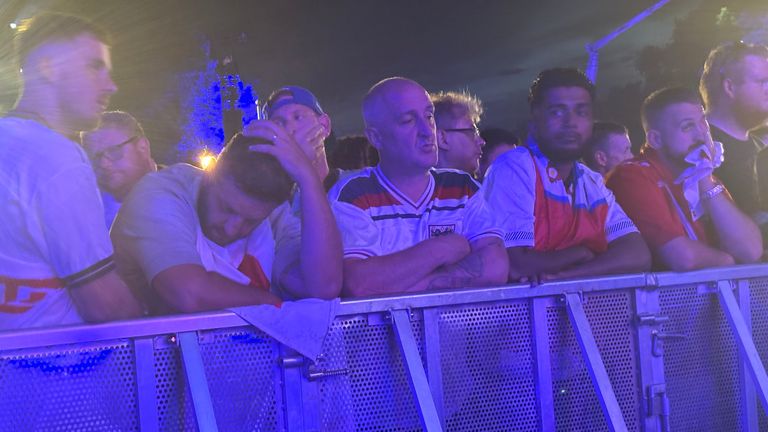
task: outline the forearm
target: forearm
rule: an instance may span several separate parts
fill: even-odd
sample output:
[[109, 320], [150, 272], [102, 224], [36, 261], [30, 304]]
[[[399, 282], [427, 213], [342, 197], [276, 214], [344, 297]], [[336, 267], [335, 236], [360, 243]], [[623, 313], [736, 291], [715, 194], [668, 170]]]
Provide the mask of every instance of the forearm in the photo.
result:
[[412, 292], [426, 289], [428, 284], [424, 280], [442, 265], [449, 264], [449, 260], [439, 246], [438, 238], [423, 241], [409, 248], [396, 253], [382, 256], [376, 256], [365, 259], [344, 259], [344, 276], [343, 295], [348, 296], [360, 296], [379, 295], [400, 292]]
[[505, 249], [500, 239], [494, 238], [477, 247], [473, 247], [472, 252], [457, 263], [441, 267], [426, 278], [420, 284], [425, 284], [427, 289], [444, 289], [486, 286], [497, 286], [507, 283], [509, 263]]
[[290, 292], [299, 297], [314, 297], [330, 299], [340, 296], [342, 281], [342, 248], [340, 235], [321, 183], [318, 181], [301, 190], [301, 247], [299, 255], [300, 283], [287, 287]]
[[115, 272], [111, 271], [105, 275], [84, 285], [68, 288], [70, 296], [81, 317], [87, 322], [100, 322], [133, 318], [141, 316], [142, 308], [127, 286]]
[[531, 248], [515, 247], [506, 249], [509, 261], [509, 280], [514, 281], [524, 277], [535, 277], [542, 274], [551, 273], [555, 273], [579, 263], [589, 260], [593, 255], [583, 247], [577, 246], [561, 249], [563, 250], [542, 252], [536, 251]]
[[717, 234], [720, 248], [731, 256], [739, 263], [751, 263], [759, 260], [763, 252], [762, 236], [759, 229], [752, 219], [742, 212], [723, 192], [707, 201], [708, 211]]
[[639, 233], [630, 233], [612, 241], [605, 252], [586, 262], [556, 273], [555, 278], [570, 278], [627, 273], [644, 272], [650, 270], [651, 260], [649, 249]]
[[690, 271], [702, 268], [733, 265], [735, 262], [732, 256], [727, 253], [698, 241], [692, 240], [684, 236], [680, 236], [671, 240], [659, 248], [655, 253], [666, 267], [674, 271]]
[[273, 294], [265, 290], [235, 282], [215, 272], [207, 271], [202, 266], [192, 265], [181, 265], [164, 271], [157, 275], [152, 282], [153, 287], [168, 305], [179, 312], [186, 313], [223, 309], [233, 307], [263, 304], [280, 305], [280, 299]]

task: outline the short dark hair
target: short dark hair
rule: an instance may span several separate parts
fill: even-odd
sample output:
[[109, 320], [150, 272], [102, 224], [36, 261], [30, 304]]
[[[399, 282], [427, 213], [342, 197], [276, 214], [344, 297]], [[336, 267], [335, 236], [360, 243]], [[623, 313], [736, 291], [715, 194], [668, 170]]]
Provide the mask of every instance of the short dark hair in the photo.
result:
[[588, 165], [594, 165], [594, 153], [598, 150], [605, 150], [605, 145], [611, 135], [628, 135], [628, 130], [625, 126], [618, 123], [606, 121], [597, 121], [593, 123], [593, 130], [592, 135], [588, 143], [588, 151], [585, 151], [584, 158]]
[[643, 126], [646, 132], [651, 129], [651, 125], [657, 124], [663, 111], [671, 105], [681, 103], [702, 104], [701, 98], [697, 92], [688, 88], [682, 87], [666, 87], [651, 93], [644, 101], [641, 108], [641, 118]]
[[485, 146], [483, 148], [483, 156], [490, 154], [492, 150], [502, 144], [519, 145], [520, 141], [517, 135], [508, 130], [500, 128], [488, 128], [482, 130], [480, 135], [485, 142]]
[[18, 26], [14, 39], [15, 55], [19, 64], [23, 64], [34, 49], [47, 42], [55, 40], [67, 40], [75, 38], [83, 34], [90, 34], [106, 45], [111, 45], [111, 37], [103, 28], [88, 20], [74, 15], [49, 12], [44, 12], [24, 21]]
[[296, 182], [289, 176], [280, 163], [274, 156], [249, 150], [249, 145], [264, 144], [259, 138], [245, 136], [239, 133], [233, 136], [224, 148], [217, 159], [213, 174], [217, 176], [224, 175], [231, 176], [240, 190], [255, 199], [275, 203], [280, 203], [290, 199]]
[[331, 169], [354, 170], [377, 165], [379, 161], [378, 151], [373, 147], [365, 136], [361, 135], [349, 135], [338, 139], [335, 147], [329, 156], [329, 166]]
[[579, 87], [585, 89], [590, 95], [593, 102], [595, 101], [596, 93], [595, 86], [583, 72], [575, 68], [553, 68], [542, 71], [533, 82], [529, 90], [528, 102], [531, 109], [540, 105], [544, 98], [545, 93], [553, 88], [566, 87]]

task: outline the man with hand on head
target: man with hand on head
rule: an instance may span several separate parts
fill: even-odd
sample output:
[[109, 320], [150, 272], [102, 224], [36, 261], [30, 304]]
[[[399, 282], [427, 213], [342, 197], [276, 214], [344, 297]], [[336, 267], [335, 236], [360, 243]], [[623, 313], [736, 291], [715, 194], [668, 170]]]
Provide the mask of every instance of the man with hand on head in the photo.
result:
[[527, 143], [503, 154], [490, 167], [483, 184], [484, 194], [493, 212], [500, 217], [510, 264], [509, 280], [552, 279], [645, 271], [650, 267], [650, 256], [646, 245], [635, 227], [603, 183], [602, 177], [579, 162], [592, 133], [594, 86], [583, 73], [575, 69], [557, 69], [542, 71], [531, 86], [529, 98], [532, 119]]
[[452, 170], [434, 169], [438, 153], [433, 105], [425, 89], [414, 81], [400, 77], [386, 79], [373, 86], [364, 98], [363, 109], [367, 137], [380, 154], [380, 163], [342, 180], [328, 193], [341, 231], [344, 247], [344, 295], [353, 297], [435, 289], [498, 285], [506, 281], [507, 263], [499, 231], [479, 192], [479, 185], [467, 174]]
[[755, 262], [762, 255], [762, 243], [760, 233], [754, 222], [735, 205], [723, 184], [711, 174], [723, 160], [722, 144], [713, 142], [701, 102], [696, 92], [683, 88], [666, 88], [653, 93], [645, 101], [642, 108], [642, 120], [646, 135], [646, 143], [639, 157], [618, 166], [606, 181], [614, 192], [618, 201], [636, 224], [652, 251], [656, 267], [678, 271], [687, 271], [701, 268]]
[[86, 154], [76, 141], [80, 132], [95, 128], [112, 95], [117, 89], [111, 77], [109, 38], [105, 31], [89, 21], [70, 15], [45, 13], [37, 16], [21, 25], [16, 34], [15, 49], [22, 72], [23, 90], [17, 105], [0, 123], [0, 201], [0, 298], [0, 330], [121, 319], [141, 315], [139, 304], [114, 270], [113, 251], [109, 238], [96, 180]]
[[[258, 121], [248, 125], [248, 136], [237, 133], [226, 146], [213, 167], [206, 171], [184, 164], [176, 164], [142, 179], [121, 208], [112, 231], [121, 273], [142, 296], [154, 313], [191, 312], [257, 304], [279, 304], [280, 300], [271, 290], [287, 292], [292, 297], [334, 298], [338, 295], [341, 283], [341, 249], [337, 231], [321, 184], [310, 161], [289, 133], [282, 127], [270, 121]], [[301, 189], [301, 220], [295, 217], [288, 203], [296, 183]]]

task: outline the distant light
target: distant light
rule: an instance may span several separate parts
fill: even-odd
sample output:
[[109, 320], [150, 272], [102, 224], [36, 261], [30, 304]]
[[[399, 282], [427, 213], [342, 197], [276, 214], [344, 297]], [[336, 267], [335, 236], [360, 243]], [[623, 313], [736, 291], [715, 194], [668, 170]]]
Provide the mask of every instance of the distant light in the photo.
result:
[[13, 22], [12, 21], [9, 25], [10, 28], [15, 30], [17, 27], [17, 23]]
[[207, 150], [203, 150], [198, 157], [198, 161], [202, 170], [206, 170], [213, 165], [216, 160], [216, 156]]

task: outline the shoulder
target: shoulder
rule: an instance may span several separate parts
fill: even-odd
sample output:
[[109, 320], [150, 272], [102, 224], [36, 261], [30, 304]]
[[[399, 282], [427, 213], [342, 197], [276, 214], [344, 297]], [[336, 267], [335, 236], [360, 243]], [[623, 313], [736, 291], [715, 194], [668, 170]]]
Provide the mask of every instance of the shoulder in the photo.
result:
[[336, 184], [329, 192], [329, 197], [334, 200], [351, 203], [363, 196], [368, 194], [381, 192], [382, 188], [378, 180], [372, 167], [368, 167], [355, 172], [343, 174]]
[[642, 158], [636, 158], [624, 162], [614, 168], [606, 179], [606, 184], [611, 185], [619, 183], [630, 182], [636, 181], [640, 179], [646, 179], [655, 181], [659, 179], [659, 176], [648, 161]]
[[204, 174], [203, 170], [187, 164], [180, 163], [169, 166], [162, 170], [145, 175], [136, 185], [129, 195], [124, 205], [128, 206], [135, 205], [146, 207], [150, 204], [155, 205], [162, 202], [179, 200], [193, 204], [196, 199], [197, 192]]
[[0, 118], [0, 158], [4, 166], [12, 166], [27, 173], [33, 173], [48, 177], [52, 177], [59, 173], [75, 167], [90, 166], [87, 156], [84, 151], [77, 143], [50, 129], [34, 121], [12, 117]]
[[435, 181], [435, 186], [441, 188], [448, 188], [452, 187], [457, 188], [466, 188], [472, 190], [473, 192], [479, 189], [479, 185], [473, 177], [466, 172], [458, 170], [441, 168], [442, 169], [434, 169], [430, 170], [430, 173], [433, 177]]

